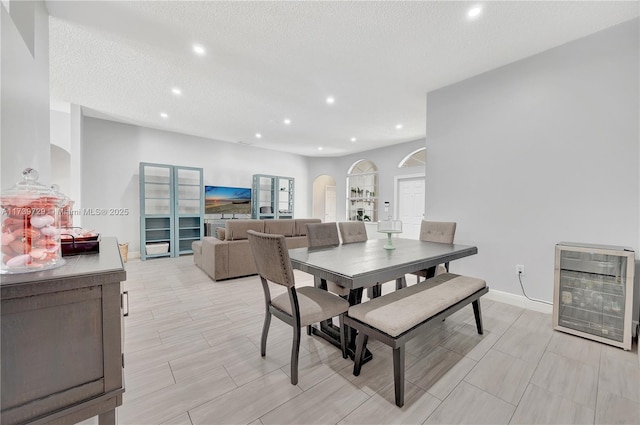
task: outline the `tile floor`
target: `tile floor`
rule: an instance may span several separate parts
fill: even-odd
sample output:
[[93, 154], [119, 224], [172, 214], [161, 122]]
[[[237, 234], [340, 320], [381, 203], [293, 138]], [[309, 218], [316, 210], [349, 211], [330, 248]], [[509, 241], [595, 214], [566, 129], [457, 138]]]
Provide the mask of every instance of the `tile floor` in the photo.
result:
[[[369, 345], [375, 359], [364, 365], [360, 377], [352, 376], [352, 361], [343, 359], [338, 350], [320, 339], [303, 335], [298, 385], [292, 387], [288, 376], [292, 328], [273, 318], [265, 358], [258, 355], [264, 309], [262, 288], [256, 276], [213, 283], [188, 257], [129, 262], [127, 266], [130, 316], [125, 319], [125, 399], [117, 414], [119, 424], [385, 424], [390, 423], [413, 424], [593, 424], [640, 424], [640, 370], [636, 344], [632, 353], [552, 330], [550, 315], [482, 299], [485, 335], [477, 335], [471, 305], [407, 345], [405, 407], [395, 407], [391, 349], [372, 340]], [[296, 270], [297, 285], [312, 285], [311, 277]], [[85, 424], [98, 423], [95, 417]]]

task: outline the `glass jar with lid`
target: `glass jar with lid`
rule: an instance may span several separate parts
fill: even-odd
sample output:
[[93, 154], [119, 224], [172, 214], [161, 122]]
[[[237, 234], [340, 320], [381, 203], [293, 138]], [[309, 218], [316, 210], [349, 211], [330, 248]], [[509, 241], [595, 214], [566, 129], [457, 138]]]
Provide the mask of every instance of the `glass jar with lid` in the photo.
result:
[[62, 257], [60, 242], [60, 209], [64, 200], [54, 191], [37, 181], [39, 176], [36, 170], [28, 168], [23, 171], [22, 180], [0, 195], [0, 203], [2, 208], [1, 225], [1, 239], [2, 259], [0, 267], [0, 273], [21, 273], [44, 270], [61, 266], [66, 262]]

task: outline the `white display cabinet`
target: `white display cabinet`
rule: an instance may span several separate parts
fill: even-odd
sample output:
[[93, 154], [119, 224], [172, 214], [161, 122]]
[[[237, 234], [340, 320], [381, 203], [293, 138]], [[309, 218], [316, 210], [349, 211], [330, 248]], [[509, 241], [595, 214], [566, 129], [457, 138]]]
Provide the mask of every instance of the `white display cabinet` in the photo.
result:
[[294, 178], [268, 175], [254, 175], [252, 187], [252, 217], [256, 219], [292, 219], [294, 215], [294, 194], [295, 182]]
[[164, 164], [140, 163], [140, 242], [141, 259], [160, 257], [175, 256], [192, 253], [191, 245], [193, 241], [200, 240], [204, 234], [204, 207], [203, 174], [202, 168], [176, 166]]

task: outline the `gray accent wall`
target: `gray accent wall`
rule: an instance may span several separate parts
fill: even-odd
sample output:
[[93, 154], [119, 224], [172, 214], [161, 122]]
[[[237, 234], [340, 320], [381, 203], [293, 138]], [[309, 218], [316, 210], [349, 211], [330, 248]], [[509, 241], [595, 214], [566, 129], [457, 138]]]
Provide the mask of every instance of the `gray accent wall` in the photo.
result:
[[639, 27], [636, 19], [427, 94], [427, 125], [426, 206], [427, 218], [457, 221], [456, 242], [476, 244], [480, 254], [451, 264], [452, 271], [483, 277], [492, 289], [520, 295], [521, 291], [516, 271], [516, 264], [525, 265], [524, 285], [529, 297], [552, 301], [555, 244], [562, 241], [630, 246], [639, 252], [640, 236]]

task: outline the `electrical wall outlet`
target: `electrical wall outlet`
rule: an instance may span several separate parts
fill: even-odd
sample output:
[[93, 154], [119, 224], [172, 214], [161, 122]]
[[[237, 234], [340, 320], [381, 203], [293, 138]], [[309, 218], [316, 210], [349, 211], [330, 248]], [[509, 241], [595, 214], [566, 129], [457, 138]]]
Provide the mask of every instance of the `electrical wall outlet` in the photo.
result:
[[524, 265], [517, 265], [516, 267], [516, 271], [517, 275], [524, 275], [525, 273], [525, 269]]

